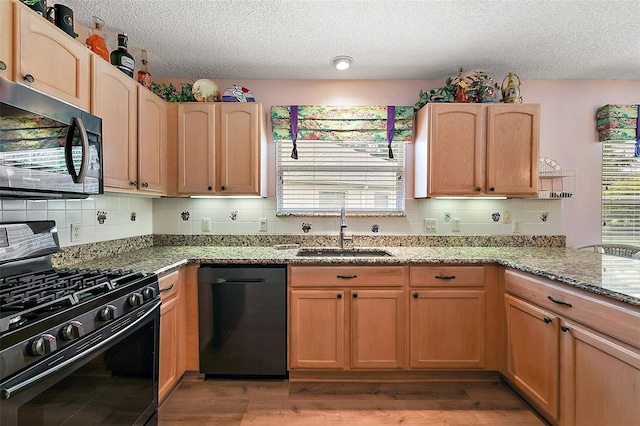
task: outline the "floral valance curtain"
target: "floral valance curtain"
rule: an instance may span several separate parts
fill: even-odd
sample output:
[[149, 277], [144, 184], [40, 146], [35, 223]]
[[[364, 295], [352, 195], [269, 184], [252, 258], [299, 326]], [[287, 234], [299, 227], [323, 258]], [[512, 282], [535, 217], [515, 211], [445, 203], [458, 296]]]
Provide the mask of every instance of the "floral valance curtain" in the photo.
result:
[[363, 141], [387, 141], [389, 148], [389, 157], [393, 158], [391, 143], [395, 141], [411, 142], [413, 137], [413, 124], [414, 108], [410, 106], [338, 106], [289, 105], [285, 106], [272, 106], [271, 113], [274, 140], [292, 140], [293, 144], [292, 158], [297, 158], [297, 140]]

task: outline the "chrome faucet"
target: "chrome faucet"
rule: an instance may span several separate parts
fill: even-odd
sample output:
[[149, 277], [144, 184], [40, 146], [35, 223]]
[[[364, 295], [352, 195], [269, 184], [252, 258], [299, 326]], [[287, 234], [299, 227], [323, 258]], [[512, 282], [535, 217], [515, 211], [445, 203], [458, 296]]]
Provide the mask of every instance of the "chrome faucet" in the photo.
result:
[[345, 233], [345, 229], [347, 228], [345, 207], [342, 207], [341, 210], [340, 224], [339, 245], [341, 249], [344, 249], [344, 242], [347, 241], [352, 241], [352, 236], [346, 236]]

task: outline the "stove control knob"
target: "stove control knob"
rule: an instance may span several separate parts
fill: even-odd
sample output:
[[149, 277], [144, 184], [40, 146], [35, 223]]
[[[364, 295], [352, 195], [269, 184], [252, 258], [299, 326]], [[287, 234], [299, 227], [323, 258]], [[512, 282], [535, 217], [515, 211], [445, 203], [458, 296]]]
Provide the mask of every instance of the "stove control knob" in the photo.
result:
[[147, 288], [143, 289], [142, 293], [144, 300], [148, 300], [152, 299], [155, 295], [155, 289], [152, 287], [145, 287]]
[[49, 334], [44, 334], [31, 342], [29, 349], [30, 354], [33, 356], [43, 356], [52, 352], [57, 349], [56, 339], [53, 335]]
[[98, 317], [100, 321], [107, 321], [111, 320], [115, 318], [117, 309], [114, 305], [108, 305], [103, 307], [98, 311]]
[[83, 332], [83, 324], [78, 321], [72, 321], [64, 326], [61, 330], [61, 335], [64, 340], [72, 340], [81, 337]]
[[131, 307], [136, 307], [142, 305], [144, 301], [143, 294], [141, 293], [134, 293], [130, 295], [129, 295], [127, 299], [127, 304]]

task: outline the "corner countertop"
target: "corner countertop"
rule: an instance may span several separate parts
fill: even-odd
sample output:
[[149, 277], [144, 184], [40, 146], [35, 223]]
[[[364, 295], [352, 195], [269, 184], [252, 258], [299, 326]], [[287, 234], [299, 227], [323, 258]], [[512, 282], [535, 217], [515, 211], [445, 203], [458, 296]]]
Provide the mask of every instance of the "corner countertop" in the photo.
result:
[[394, 257], [364, 258], [324, 257], [296, 257], [297, 248], [285, 248], [254, 246], [153, 246], [110, 257], [100, 258], [78, 264], [60, 266], [112, 269], [129, 269], [161, 274], [187, 263], [210, 264], [265, 264], [320, 265], [358, 264], [371, 265], [408, 264], [497, 264], [530, 273], [558, 282], [640, 307], [640, 260], [629, 259], [569, 248], [523, 247], [374, 247], [390, 252]]

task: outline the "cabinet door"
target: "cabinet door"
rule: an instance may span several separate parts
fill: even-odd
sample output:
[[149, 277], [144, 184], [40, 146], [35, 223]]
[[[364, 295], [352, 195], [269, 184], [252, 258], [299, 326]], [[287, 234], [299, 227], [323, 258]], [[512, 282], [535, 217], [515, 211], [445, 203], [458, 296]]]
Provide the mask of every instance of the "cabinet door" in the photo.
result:
[[[32, 87], [75, 105], [85, 110], [89, 110], [90, 86], [89, 74], [91, 53], [84, 45], [78, 42], [27, 7], [15, 2], [15, 24], [16, 50], [15, 55], [17, 68], [14, 72], [15, 81], [25, 82]], [[26, 79], [33, 80], [30, 84]]]
[[344, 290], [290, 290], [290, 358], [290, 369], [302, 368], [327, 369], [344, 369], [344, 345], [345, 313]]
[[216, 105], [212, 103], [185, 103], [178, 105], [178, 193], [182, 194], [203, 195], [213, 195], [217, 193], [216, 185], [215, 116]]
[[415, 368], [485, 368], [486, 314], [485, 291], [480, 289], [476, 290], [412, 290], [410, 305], [410, 367]]
[[640, 420], [640, 353], [628, 346], [620, 344], [589, 329], [570, 322], [564, 322], [562, 328], [562, 357], [562, 387], [561, 424], [572, 425], [628, 425], [637, 424]]
[[402, 290], [358, 290], [350, 290], [350, 297], [351, 369], [398, 369], [404, 367], [404, 299]]
[[220, 188], [223, 194], [236, 194], [259, 195], [260, 157], [260, 121], [261, 111], [260, 104], [252, 103], [221, 103], [219, 107], [220, 111], [220, 119], [218, 123], [220, 135], [219, 139], [220, 147]]
[[14, 60], [13, 56], [14, 48], [14, 27], [13, 20], [14, 16], [13, 9], [14, 5], [12, 0], [0, 0], [0, 76], [9, 80], [13, 80], [14, 66]]
[[537, 196], [538, 188], [539, 130], [539, 105], [533, 104], [528, 105], [497, 105], [487, 107], [487, 168], [486, 177], [488, 192], [503, 195]]
[[507, 329], [507, 369], [506, 374], [519, 389], [523, 391], [538, 408], [555, 420], [558, 416], [559, 368], [559, 338], [560, 328], [559, 319], [552, 314], [524, 301], [507, 294], [505, 298]]
[[102, 128], [104, 179], [105, 189], [126, 190], [135, 190], [137, 186], [137, 156], [138, 146], [137, 142], [138, 98], [138, 83], [95, 54], [92, 59], [93, 94], [91, 104], [92, 113], [102, 118]]
[[159, 193], [165, 192], [165, 169], [166, 133], [165, 104], [163, 100], [142, 86], [139, 86], [138, 111], [138, 124], [139, 128], [138, 141], [138, 188], [143, 191]]
[[182, 295], [182, 286], [180, 269], [161, 277], [159, 281], [159, 285], [162, 302], [161, 309], [159, 351], [159, 383], [158, 388], [160, 402], [176, 384], [184, 372], [184, 352], [186, 328], [184, 318], [184, 299]]
[[428, 159], [428, 184], [430, 196], [445, 195], [475, 195], [484, 192], [484, 161], [485, 155], [483, 110], [481, 105], [429, 104]]

